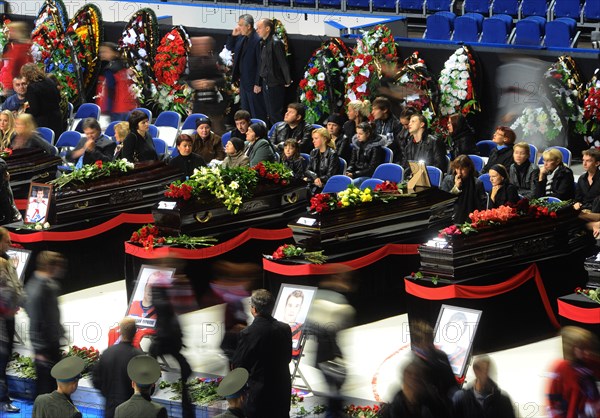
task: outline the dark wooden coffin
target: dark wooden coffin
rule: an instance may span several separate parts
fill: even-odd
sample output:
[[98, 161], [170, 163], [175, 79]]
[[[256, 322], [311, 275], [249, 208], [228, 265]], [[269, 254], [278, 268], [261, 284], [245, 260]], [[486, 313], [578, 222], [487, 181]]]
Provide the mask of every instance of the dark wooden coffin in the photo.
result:
[[454, 202], [456, 197], [437, 188], [419, 188], [416, 193], [398, 198], [387, 203], [377, 201], [321, 213], [306, 213], [288, 225], [292, 229], [296, 243], [312, 251], [325, 250], [327, 254], [363, 250], [390, 243], [424, 243], [433, 233], [451, 223]]
[[300, 183], [284, 186], [259, 182], [252, 199], [244, 202], [238, 213], [234, 215], [217, 199], [208, 194], [204, 195], [200, 198], [187, 201], [170, 199], [164, 199], [161, 203], [154, 206], [152, 213], [156, 224], [165, 235], [185, 234], [190, 235], [218, 235], [234, 233], [244, 230], [250, 227], [285, 227], [286, 223], [306, 210], [308, 204], [306, 184]]
[[600, 253], [588, 258], [587, 257], [584, 263], [584, 267], [588, 274], [588, 281], [586, 287], [600, 288]]
[[593, 239], [585, 227], [585, 223], [578, 218], [578, 214], [571, 206], [560, 211], [557, 218], [541, 217], [542, 218], [524, 217], [514, 219], [501, 226], [491, 226], [469, 235], [454, 235], [445, 240], [433, 240], [419, 247], [421, 259], [421, 271], [424, 275], [453, 279], [464, 279], [477, 277], [521, 264], [526, 264], [570, 254], [593, 245]]
[[31, 182], [47, 182], [56, 178], [57, 168], [62, 162], [61, 157], [48, 155], [42, 149], [32, 148], [28, 149], [22, 149], [14, 150], [12, 155], [4, 158], [7, 164], [10, 175], [10, 183], [15, 199], [23, 199], [28, 197], [29, 190]]
[[181, 173], [176, 169], [167, 165], [162, 161], [136, 163], [133, 170], [113, 176], [96, 180], [82, 185], [69, 185], [60, 189], [54, 188], [52, 208], [50, 218], [52, 223], [61, 224], [99, 217], [115, 215], [124, 212], [134, 212], [145, 211], [149, 213], [153, 205], [157, 203], [163, 196], [169, 184], [181, 178]]

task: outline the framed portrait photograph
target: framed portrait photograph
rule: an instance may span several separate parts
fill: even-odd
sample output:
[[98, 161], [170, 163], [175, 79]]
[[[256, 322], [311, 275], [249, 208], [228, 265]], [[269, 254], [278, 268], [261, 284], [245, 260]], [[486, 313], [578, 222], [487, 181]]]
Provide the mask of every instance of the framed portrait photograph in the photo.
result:
[[472, 347], [479, 322], [481, 317], [482, 311], [448, 305], [442, 305], [434, 331], [434, 343], [436, 347], [445, 352], [448, 356], [450, 364], [455, 375], [462, 378], [465, 374], [469, 363], [468, 361], [471, 355]]
[[20, 248], [12, 248], [12, 247], [8, 249], [7, 253], [9, 260], [15, 268], [20, 281], [24, 285], [24, 274], [32, 253], [32, 251]]
[[413, 189], [417, 186], [424, 187], [431, 187], [431, 183], [429, 177], [425, 163], [422, 161], [409, 161], [409, 165], [411, 170], [412, 176], [407, 185], [408, 189]]
[[43, 183], [31, 183], [29, 194], [27, 207], [24, 222], [27, 223], [43, 223], [47, 222], [52, 195], [52, 185]]
[[151, 328], [155, 327], [156, 323], [156, 312], [152, 303], [152, 286], [156, 284], [169, 285], [172, 283], [175, 271], [175, 268], [158, 267], [149, 265], [142, 265], [139, 272], [133, 294], [129, 303], [126, 315], [135, 318], [138, 327]]
[[281, 285], [275, 304], [273, 317], [280, 321], [289, 324], [292, 330], [292, 346], [294, 350], [299, 348], [302, 326], [305, 322], [317, 289], [317, 287], [313, 287], [289, 284], [284, 284]]

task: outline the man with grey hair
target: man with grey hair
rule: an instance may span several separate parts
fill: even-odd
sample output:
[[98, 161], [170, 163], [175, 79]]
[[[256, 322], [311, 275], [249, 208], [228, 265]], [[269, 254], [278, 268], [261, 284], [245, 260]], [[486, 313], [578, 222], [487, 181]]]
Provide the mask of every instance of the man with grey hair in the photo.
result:
[[251, 373], [248, 381], [249, 389], [245, 413], [248, 418], [276, 418], [289, 417], [291, 397], [291, 380], [289, 366], [291, 359], [292, 349], [291, 330], [288, 324], [278, 321], [272, 317], [274, 302], [273, 296], [268, 290], [260, 289], [252, 293], [250, 304], [254, 320], [252, 324], [240, 332], [240, 337], [238, 347], [233, 357], [232, 362], [235, 368], [242, 367]]
[[232, 77], [234, 82], [239, 80], [241, 105], [241, 109], [248, 111], [255, 118], [266, 120], [267, 116], [263, 93], [261, 87], [258, 73], [258, 69], [260, 65], [260, 45], [261, 39], [254, 28], [254, 18], [248, 14], [242, 14], [239, 19], [237, 25], [232, 31], [231, 35], [228, 37], [226, 47], [233, 52], [233, 62]]

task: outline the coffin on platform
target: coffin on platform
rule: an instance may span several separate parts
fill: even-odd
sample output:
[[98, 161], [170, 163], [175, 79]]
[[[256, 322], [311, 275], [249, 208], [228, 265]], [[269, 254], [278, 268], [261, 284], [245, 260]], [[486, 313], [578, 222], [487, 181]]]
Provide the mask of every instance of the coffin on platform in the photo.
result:
[[588, 274], [588, 281], [586, 287], [590, 287], [599, 288], [600, 286], [600, 253], [588, 258], [587, 257], [584, 263], [584, 267]]
[[196, 199], [185, 200], [164, 199], [159, 203], [155, 205], [152, 211], [156, 226], [166, 235], [177, 235], [182, 233], [190, 235], [215, 235], [238, 232], [251, 227], [284, 227], [290, 219], [305, 211], [308, 203], [306, 185], [302, 183], [294, 183], [284, 186], [268, 183], [259, 182], [254, 193], [253, 198], [243, 203], [238, 213], [234, 214], [223, 205], [221, 201], [207, 193]]
[[123, 212], [150, 211], [151, 207], [162, 198], [168, 185], [181, 177], [181, 173], [176, 168], [167, 166], [163, 161], [136, 163], [134, 168], [127, 172], [104, 178], [97, 179], [83, 184], [70, 184], [59, 189], [54, 188], [51, 216], [50, 214], [51, 223], [61, 224], [79, 221], [86, 219], [115, 215]]
[[570, 254], [593, 245], [593, 239], [585, 227], [585, 223], [578, 218], [578, 213], [570, 206], [559, 212], [556, 218], [545, 217], [537, 218], [526, 216], [513, 219], [502, 225], [484, 227], [477, 232], [466, 235], [452, 235], [442, 240], [433, 240], [419, 247], [421, 259], [421, 272], [425, 275], [453, 279], [478, 277], [505, 268]]
[[409, 242], [413, 243], [425, 241], [435, 232], [451, 223], [454, 202], [456, 197], [437, 188], [418, 188], [415, 193], [401, 195], [396, 199], [388, 202], [376, 201], [319, 213], [306, 213], [288, 225], [293, 230], [295, 242], [311, 251], [324, 250], [328, 254], [363, 250], [390, 243]]
[[7, 164], [10, 175], [10, 184], [15, 198], [20, 199], [27, 198], [31, 182], [45, 182], [55, 179], [58, 167], [62, 162], [60, 157], [49, 155], [40, 149], [34, 148], [29, 149], [22, 149], [14, 150], [12, 154], [4, 158]]

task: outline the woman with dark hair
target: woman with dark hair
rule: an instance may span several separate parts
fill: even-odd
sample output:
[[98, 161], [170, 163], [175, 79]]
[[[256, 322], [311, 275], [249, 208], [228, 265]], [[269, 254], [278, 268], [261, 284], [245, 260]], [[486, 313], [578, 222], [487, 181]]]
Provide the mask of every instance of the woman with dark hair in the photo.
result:
[[450, 149], [451, 157], [455, 158], [460, 155], [467, 155], [471, 154], [478, 155], [479, 152], [476, 146], [476, 139], [474, 131], [469, 125], [465, 117], [461, 114], [454, 114], [449, 117], [447, 127], [450, 134]]
[[61, 98], [59, 90], [56, 84], [46, 76], [46, 74], [39, 68], [37, 64], [27, 63], [21, 69], [21, 76], [27, 81], [27, 90], [25, 95], [28, 106], [26, 112], [30, 114], [34, 117], [37, 126], [49, 128], [53, 130], [57, 138], [61, 135], [64, 130], [64, 117], [60, 110], [61, 104]]
[[305, 180], [309, 183], [309, 187], [312, 194], [320, 193], [328, 179], [332, 176], [339, 173], [340, 169], [340, 162], [338, 154], [336, 152], [335, 144], [327, 129], [323, 128], [319, 128], [314, 130], [312, 134], [314, 149], [311, 151], [309, 164], [305, 174], [306, 174]]
[[492, 149], [489, 155], [489, 159], [482, 170], [481, 174], [487, 173], [492, 166], [496, 164], [501, 164], [505, 167], [509, 167], [514, 163], [513, 156], [513, 146], [516, 140], [516, 134], [511, 128], [503, 126], [498, 126], [493, 136], [492, 140], [496, 144], [496, 148]]
[[350, 163], [347, 169], [346, 175], [353, 178], [353, 184], [359, 186], [363, 181], [372, 176], [377, 166], [383, 163], [385, 158], [385, 153], [383, 149], [387, 140], [382, 136], [377, 134], [375, 126], [368, 122], [363, 122], [358, 125], [356, 135], [352, 142], [354, 146]]
[[508, 203], [516, 203], [519, 199], [517, 187], [509, 182], [509, 175], [505, 167], [499, 163], [490, 168], [488, 173], [492, 184], [492, 189], [489, 195], [489, 199], [487, 205], [487, 209], [497, 208]]
[[342, 115], [337, 114], [333, 114], [328, 117], [326, 127], [335, 145], [335, 149], [339, 157], [343, 158], [347, 161], [350, 161], [352, 150], [351, 142], [355, 132], [350, 136], [345, 135], [343, 128], [344, 124]]
[[129, 124], [130, 132], [125, 138], [122, 149], [121, 156], [131, 162], [150, 161], [158, 160], [158, 156], [154, 144], [153, 140], [149, 132], [149, 120], [147, 114], [139, 110], [135, 110], [131, 112], [128, 120]]
[[200, 156], [208, 163], [214, 159], [222, 161], [226, 156], [224, 148], [222, 143], [221, 136], [212, 131], [212, 121], [208, 118], [197, 118], [195, 122], [196, 128], [196, 132], [192, 135], [193, 143], [192, 151]]
[[185, 178], [189, 178], [193, 174], [194, 170], [200, 167], [206, 166], [205, 160], [199, 155], [192, 152], [192, 147], [193, 141], [192, 137], [186, 134], [180, 134], [176, 140], [176, 145], [179, 155], [169, 161], [169, 165], [177, 168], [184, 174]]
[[466, 155], [460, 155], [451, 162], [450, 166], [452, 173], [445, 176], [440, 188], [445, 191], [449, 192], [458, 196], [454, 206], [453, 222], [460, 225], [469, 219], [469, 214], [475, 210], [480, 210], [485, 209], [487, 198], [483, 184], [479, 179], [475, 177], [475, 168], [472, 160]]
[[300, 146], [298, 142], [293, 138], [288, 138], [284, 143], [284, 148], [282, 156], [282, 163], [290, 169], [293, 173], [293, 177], [298, 180], [304, 176], [305, 166], [305, 162], [304, 158], [300, 155]]
[[246, 152], [250, 162], [250, 168], [262, 161], [268, 161], [272, 162], [275, 161], [275, 153], [269, 141], [266, 139], [267, 133], [266, 127], [261, 123], [254, 123], [249, 126], [246, 137], [249, 144]]

